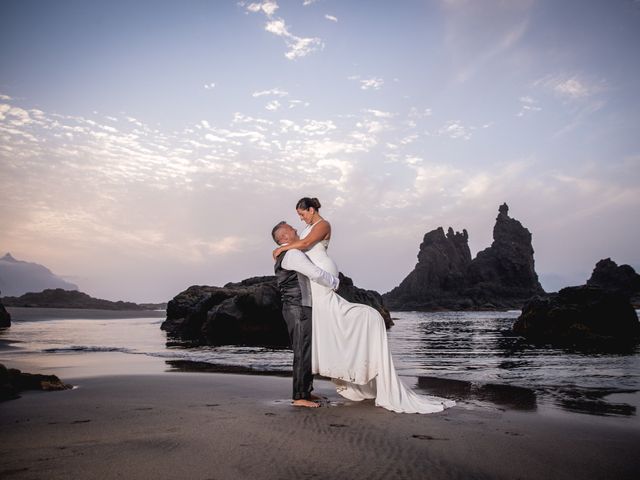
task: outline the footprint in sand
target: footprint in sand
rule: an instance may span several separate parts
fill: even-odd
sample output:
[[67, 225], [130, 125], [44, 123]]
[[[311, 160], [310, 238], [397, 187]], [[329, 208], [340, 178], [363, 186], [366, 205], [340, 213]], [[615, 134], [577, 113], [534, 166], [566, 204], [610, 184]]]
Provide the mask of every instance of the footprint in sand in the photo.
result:
[[415, 434], [411, 437], [414, 438], [422, 440], [450, 440], [447, 438], [443, 438], [433, 437], [429, 435]]

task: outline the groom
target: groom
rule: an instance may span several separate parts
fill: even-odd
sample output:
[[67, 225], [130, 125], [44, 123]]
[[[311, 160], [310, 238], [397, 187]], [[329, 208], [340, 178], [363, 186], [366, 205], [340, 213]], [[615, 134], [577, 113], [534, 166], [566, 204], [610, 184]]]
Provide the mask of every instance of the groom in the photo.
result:
[[[293, 366], [293, 405], [305, 407], [319, 407], [318, 403], [311, 400], [316, 397], [311, 396], [313, 378], [311, 364], [311, 339], [312, 335], [311, 296], [310, 280], [335, 290], [339, 284], [339, 279], [318, 267], [300, 250], [293, 249], [282, 253], [277, 257], [274, 269], [282, 303], [282, 313], [288, 329], [294, 355]], [[282, 220], [272, 230], [272, 237], [278, 245], [285, 245], [299, 239], [297, 231], [292, 227]]]

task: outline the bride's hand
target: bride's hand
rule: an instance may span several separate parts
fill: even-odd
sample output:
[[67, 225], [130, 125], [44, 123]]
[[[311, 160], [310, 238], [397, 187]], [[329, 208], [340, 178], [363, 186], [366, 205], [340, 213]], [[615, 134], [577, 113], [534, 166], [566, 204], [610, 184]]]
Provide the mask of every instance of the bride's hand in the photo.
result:
[[273, 254], [273, 259], [276, 260], [277, 258], [284, 250], [282, 247], [279, 247], [274, 250], [273, 249], [272, 256]]

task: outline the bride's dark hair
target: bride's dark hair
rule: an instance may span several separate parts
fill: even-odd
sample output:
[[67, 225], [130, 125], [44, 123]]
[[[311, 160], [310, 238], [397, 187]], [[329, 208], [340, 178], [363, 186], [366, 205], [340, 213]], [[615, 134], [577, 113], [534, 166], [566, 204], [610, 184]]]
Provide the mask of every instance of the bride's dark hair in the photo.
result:
[[315, 198], [304, 197], [299, 200], [296, 205], [296, 209], [307, 210], [312, 207], [316, 210], [316, 211], [320, 209], [321, 205], [319, 200], [318, 199], [314, 197]]

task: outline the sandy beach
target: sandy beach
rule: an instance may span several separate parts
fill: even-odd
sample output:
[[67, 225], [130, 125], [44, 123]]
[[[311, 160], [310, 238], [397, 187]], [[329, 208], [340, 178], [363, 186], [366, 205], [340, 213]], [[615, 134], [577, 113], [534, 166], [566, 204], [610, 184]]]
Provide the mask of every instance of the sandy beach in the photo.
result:
[[291, 379], [278, 377], [207, 373], [164, 373], [152, 375], [129, 375], [76, 378], [70, 382], [78, 388], [60, 392], [25, 392], [21, 399], [0, 403], [0, 428], [2, 432], [0, 477], [10, 479], [122, 479], [276, 479], [313, 478], [348, 479], [484, 479], [564, 479], [633, 479], [640, 473], [640, 430], [633, 424], [585, 415], [554, 415], [460, 405], [437, 415], [393, 414], [368, 402], [352, 403], [338, 397], [329, 381], [316, 381], [316, 392], [328, 398], [320, 409], [293, 408], [287, 398]]

